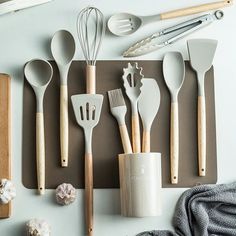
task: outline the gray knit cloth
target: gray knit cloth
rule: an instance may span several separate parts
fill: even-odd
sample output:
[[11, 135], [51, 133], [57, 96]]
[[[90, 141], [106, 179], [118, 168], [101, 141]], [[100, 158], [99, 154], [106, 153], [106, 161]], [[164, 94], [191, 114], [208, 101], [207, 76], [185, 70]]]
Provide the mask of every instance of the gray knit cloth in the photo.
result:
[[184, 192], [177, 203], [175, 213], [173, 219], [173, 224], [175, 232], [164, 230], [156, 230], [149, 232], [144, 232], [137, 235], [138, 236], [236, 236], [236, 182], [231, 184], [209, 185], [200, 185], [192, 188]]

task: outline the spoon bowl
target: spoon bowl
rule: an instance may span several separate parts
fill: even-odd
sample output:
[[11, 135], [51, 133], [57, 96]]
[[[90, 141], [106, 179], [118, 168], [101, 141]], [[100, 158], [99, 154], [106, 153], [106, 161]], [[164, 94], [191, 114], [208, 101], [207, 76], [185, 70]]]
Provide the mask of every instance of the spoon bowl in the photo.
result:
[[75, 41], [71, 33], [65, 30], [59, 30], [61, 31], [57, 31], [54, 35], [51, 42], [51, 48], [52, 54], [54, 58], [58, 65], [66, 65], [70, 64], [74, 56], [75, 52]]
[[166, 52], [163, 62], [163, 72], [166, 84], [172, 95], [172, 97], [177, 95], [184, 81], [185, 73], [185, 65], [182, 56], [182, 54], [178, 52], [168, 52], [167, 54]]
[[34, 59], [34, 60], [29, 61], [25, 66], [24, 70], [25, 76], [27, 80], [33, 87], [38, 88], [47, 86], [50, 81], [52, 77], [53, 71], [52, 66], [46, 61], [38, 59]]

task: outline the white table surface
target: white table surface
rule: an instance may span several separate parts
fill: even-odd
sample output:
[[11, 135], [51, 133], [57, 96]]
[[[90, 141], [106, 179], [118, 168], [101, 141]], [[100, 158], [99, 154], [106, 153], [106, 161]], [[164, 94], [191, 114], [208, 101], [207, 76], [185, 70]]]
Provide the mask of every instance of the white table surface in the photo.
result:
[[[22, 154], [22, 114], [23, 66], [28, 60], [35, 58], [52, 59], [50, 51], [50, 40], [55, 31], [62, 29], [70, 30], [76, 38], [76, 30], [75, 25], [77, 13], [88, 4], [96, 6], [102, 10], [106, 17], [117, 12], [131, 12], [142, 15], [146, 15], [208, 2], [203, 0], [180, 0], [176, 1], [170, 0], [145, 0], [129, 1], [125, 0], [111, 1], [99, 0], [95, 1], [61, 0], [55, 0], [51, 3], [15, 13], [5, 15], [0, 17], [0, 71], [12, 75], [12, 145], [13, 179], [17, 188], [17, 197], [13, 203], [13, 216], [9, 219], [0, 221], [0, 236], [25, 236], [24, 226], [25, 222], [32, 218], [44, 218], [52, 225], [52, 235], [63, 236], [84, 236], [83, 193], [82, 189], [78, 191], [78, 198], [75, 203], [67, 207], [60, 207], [54, 203], [54, 192], [49, 189], [43, 197], [35, 195], [35, 191], [24, 188], [21, 181], [22, 177]], [[191, 35], [187, 38], [211, 38], [218, 39], [219, 43], [214, 62], [215, 70], [216, 110], [218, 153], [218, 183], [224, 183], [236, 180], [235, 168], [236, 164], [235, 152], [236, 154], [235, 136], [236, 124], [235, 120], [236, 78], [236, 11], [235, 6], [224, 10], [225, 14], [224, 20], [214, 23], [208, 27]], [[95, 190], [95, 231], [94, 236], [132, 236], [144, 230], [161, 229], [171, 229], [171, 221], [174, 208], [177, 200], [184, 189], [163, 189], [163, 213], [161, 217], [148, 218], [142, 219], [120, 217], [119, 190]], [[98, 59], [117, 60], [122, 59], [121, 52], [138, 39], [164, 27], [176, 24], [185, 19], [176, 19], [150, 25], [130, 37], [118, 38], [109, 35], [105, 39]], [[172, 50], [180, 50], [186, 59], [188, 59], [186, 44], [186, 39], [184, 39], [173, 45], [160, 51], [138, 58], [142, 59], [162, 59], [164, 52]], [[76, 59], [82, 59], [81, 47], [77, 46]]]

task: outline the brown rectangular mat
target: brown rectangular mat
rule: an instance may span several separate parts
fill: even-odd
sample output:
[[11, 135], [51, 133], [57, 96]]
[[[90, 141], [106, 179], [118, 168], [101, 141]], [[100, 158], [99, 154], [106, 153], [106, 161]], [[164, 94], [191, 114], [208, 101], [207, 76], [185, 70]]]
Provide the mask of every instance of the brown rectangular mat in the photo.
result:
[[[180, 141], [179, 180], [179, 185], [170, 185], [169, 147], [170, 97], [162, 73], [162, 61], [138, 61], [139, 66], [143, 66], [143, 74], [147, 77], [156, 79], [160, 88], [161, 94], [161, 103], [158, 115], [153, 124], [151, 136], [151, 148], [153, 152], [162, 152], [162, 167], [163, 187], [190, 187], [197, 184], [210, 183], [216, 183], [217, 177], [216, 138], [215, 115], [214, 92], [214, 76], [213, 67], [206, 75], [205, 87], [206, 93], [207, 131], [207, 173], [206, 177], [198, 177], [197, 150], [197, 82], [195, 74], [191, 69], [189, 62], [186, 62], [186, 78], [180, 93], [179, 102]], [[54, 188], [65, 181], [81, 189], [84, 185], [84, 148], [83, 131], [77, 124], [73, 113], [71, 101], [69, 100], [69, 168], [60, 168], [59, 110], [59, 103], [60, 81], [57, 67], [53, 61], [54, 76], [46, 92], [44, 101], [45, 123], [46, 149], [46, 188]], [[113, 89], [122, 87], [122, 81], [123, 67], [127, 67], [127, 61], [97, 61], [97, 93], [104, 94], [104, 100], [100, 123], [94, 130], [93, 142], [94, 164], [94, 184], [95, 188], [118, 188], [119, 186], [117, 154], [122, 152], [122, 148], [119, 134], [119, 130], [115, 119], [110, 113], [107, 95], [107, 91]], [[24, 92], [23, 133], [23, 183], [26, 188], [36, 188], [36, 172], [35, 129], [35, 99], [33, 91], [25, 79]], [[69, 96], [85, 92], [85, 63], [81, 61], [75, 61], [72, 65], [69, 74], [68, 84], [69, 90]], [[126, 104], [129, 110], [126, 117], [127, 125], [130, 133], [130, 103], [126, 96]]]

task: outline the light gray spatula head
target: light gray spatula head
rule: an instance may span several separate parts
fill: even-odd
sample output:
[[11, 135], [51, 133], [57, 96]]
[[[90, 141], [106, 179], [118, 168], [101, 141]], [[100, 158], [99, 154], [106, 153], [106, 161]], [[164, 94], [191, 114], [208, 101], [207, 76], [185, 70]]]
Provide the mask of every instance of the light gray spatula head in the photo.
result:
[[140, 114], [143, 124], [143, 126], [146, 131], [150, 131], [151, 127], [152, 124], [156, 116], [159, 109], [160, 103], [160, 97], [161, 99], [159, 87], [155, 79], [149, 78], [143, 78], [142, 81], [141, 94], [139, 98], [138, 105], [139, 114]]
[[204, 73], [210, 69], [212, 65], [213, 60], [217, 46], [217, 40], [207, 39], [192, 39], [187, 41], [188, 49], [190, 58], [190, 62], [193, 69], [199, 73]]
[[103, 95], [97, 94], [82, 94], [80, 95], [73, 95], [71, 98], [74, 111], [77, 122], [82, 128], [86, 129], [93, 128], [98, 124], [100, 117], [103, 100]]

